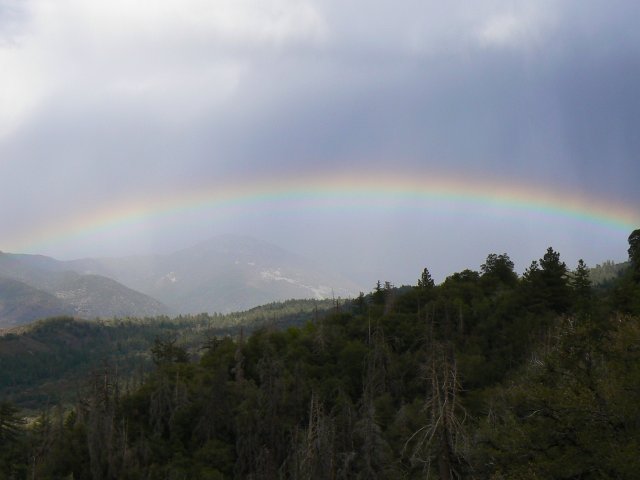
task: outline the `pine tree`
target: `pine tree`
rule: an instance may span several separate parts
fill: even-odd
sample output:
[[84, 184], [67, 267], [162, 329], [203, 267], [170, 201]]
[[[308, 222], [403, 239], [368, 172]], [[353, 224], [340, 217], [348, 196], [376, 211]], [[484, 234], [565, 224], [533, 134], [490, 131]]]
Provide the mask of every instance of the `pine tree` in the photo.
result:
[[429, 271], [425, 266], [417, 285], [420, 289], [429, 289], [433, 288], [435, 284]]
[[640, 281], [640, 229], [636, 229], [629, 235], [628, 240], [629, 246], [628, 251], [629, 259], [632, 265], [634, 272], [634, 276], [637, 281]]
[[0, 449], [4, 447], [16, 439], [16, 438], [21, 432], [24, 421], [18, 414], [19, 410], [9, 402], [4, 401], [0, 403]]
[[3, 400], [0, 404], [0, 478], [24, 478], [27, 457], [24, 453], [25, 449], [22, 440], [24, 433], [24, 428], [25, 420], [20, 416], [19, 411], [14, 405]]
[[514, 263], [506, 253], [499, 255], [493, 253], [488, 255], [485, 263], [481, 265], [481, 269], [483, 281], [494, 288], [502, 284], [508, 286], [512, 286], [517, 283], [518, 277], [514, 270]]
[[583, 316], [586, 315], [590, 312], [593, 298], [592, 283], [589, 274], [589, 270], [584, 261], [580, 258], [576, 269], [573, 273], [570, 283], [570, 285], [573, 290], [575, 298], [575, 312]]
[[549, 247], [539, 263], [541, 268], [540, 275], [541, 287], [543, 291], [545, 303], [547, 308], [557, 313], [565, 313], [568, 311], [571, 301], [567, 275], [568, 271], [565, 263], [560, 261], [560, 254]]

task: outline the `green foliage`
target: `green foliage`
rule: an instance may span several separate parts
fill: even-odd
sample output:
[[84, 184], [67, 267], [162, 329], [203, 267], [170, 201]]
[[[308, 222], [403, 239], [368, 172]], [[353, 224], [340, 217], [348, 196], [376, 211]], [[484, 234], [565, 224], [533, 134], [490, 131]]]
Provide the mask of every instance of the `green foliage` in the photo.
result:
[[7, 402], [0, 402], [0, 449], [15, 441], [20, 432], [20, 428], [24, 421], [18, 414], [19, 410], [14, 406]]
[[26, 470], [25, 437], [23, 428], [25, 421], [20, 415], [19, 410], [13, 405], [3, 400], [0, 404], [0, 478], [22, 478]]
[[481, 269], [483, 281], [487, 284], [489, 288], [496, 288], [500, 286], [512, 287], [518, 282], [518, 277], [514, 269], [514, 263], [506, 253], [500, 255], [494, 254], [489, 254], [484, 264], [481, 265]]
[[635, 478], [640, 467], [639, 457], [633, 452], [640, 444], [640, 425], [637, 420], [640, 397], [640, 351], [636, 348], [640, 343], [640, 324], [637, 319], [626, 318], [609, 323], [605, 328], [592, 323], [579, 323], [569, 320], [559, 325], [556, 338], [550, 352], [521, 368], [511, 383], [487, 393], [489, 400], [489, 414], [481, 421], [477, 464], [484, 467], [484, 475], [499, 472], [498, 478], [585, 478]]
[[425, 267], [418, 282], [417, 286], [422, 289], [430, 289], [434, 287], [435, 285], [434, 281], [428, 269]]
[[156, 366], [161, 366], [174, 363], [187, 363], [189, 360], [189, 356], [186, 348], [176, 345], [177, 339], [175, 338], [168, 338], [166, 339], [156, 338], [153, 345], [150, 350], [153, 362]]
[[560, 314], [567, 313], [570, 305], [570, 292], [568, 284], [568, 270], [565, 263], [560, 261], [560, 254], [549, 247], [543, 257], [539, 262], [541, 270], [536, 281], [540, 282], [540, 287], [543, 291], [543, 299], [546, 308]]
[[625, 270], [629, 268], [629, 263], [616, 263], [610, 260], [608, 260], [590, 269], [589, 276], [594, 286], [600, 287], [601, 286], [607, 287], [609, 286], [623, 275]]
[[139, 319], [127, 318], [96, 322], [76, 320], [70, 317], [62, 317], [39, 321], [32, 325], [16, 329], [0, 337], [0, 398], [7, 398], [19, 406], [35, 412], [49, 404], [61, 403], [72, 404], [79, 392], [80, 380], [105, 362], [117, 364], [122, 377], [138, 383], [153, 367], [151, 348], [157, 339], [180, 338], [180, 347], [186, 349], [189, 354], [197, 356], [204, 337], [234, 335], [243, 327], [248, 333], [266, 324], [282, 327], [300, 325], [334, 307], [333, 301], [301, 300], [290, 300], [227, 315], [205, 314], [190, 316], [180, 316], [174, 319], [163, 317]]
[[636, 270], [640, 269], [640, 229], [636, 229], [629, 235], [628, 240], [629, 246], [628, 251], [629, 259]]
[[[379, 283], [372, 294], [319, 311], [313, 303], [284, 322], [274, 320], [269, 306], [251, 314], [261, 325], [232, 317], [240, 329], [227, 327], [230, 317], [208, 316], [89, 325], [65, 319], [39, 324], [34, 330], [3, 339], [15, 358], [26, 343], [38, 352], [37, 338], [58, 339], [60, 359], [75, 346], [119, 344], [118, 361], [94, 366], [72, 408], [46, 408], [26, 427], [16, 407], [0, 402], [0, 478], [83, 479], [326, 479], [423, 479], [636, 478], [640, 467], [637, 452], [640, 445], [640, 348], [640, 319], [635, 313], [638, 283], [627, 273], [608, 287], [594, 289], [587, 266], [581, 261], [572, 273], [551, 248], [518, 279], [508, 255], [490, 254], [479, 272], [463, 269], [436, 287], [425, 269], [417, 287], [394, 288], [389, 282]], [[144, 378], [131, 375], [125, 359], [145, 345], [147, 365], [154, 364]]]
[[619, 281], [614, 287], [612, 298], [612, 307], [622, 312], [629, 313], [640, 314], [640, 228], [632, 232], [628, 238], [629, 246], [628, 252], [630, 261], [630, 268], [624, 272]]

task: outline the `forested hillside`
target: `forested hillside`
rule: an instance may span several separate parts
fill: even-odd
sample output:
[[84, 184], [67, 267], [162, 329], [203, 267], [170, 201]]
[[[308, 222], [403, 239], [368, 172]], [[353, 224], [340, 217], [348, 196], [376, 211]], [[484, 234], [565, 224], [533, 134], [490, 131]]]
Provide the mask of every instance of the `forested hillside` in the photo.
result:
[[188, 315], [171, 318], [165, 316], [141, 319], [127, 318], [104, 321], [88, 321], [65, 317], [53, 318], [22, 327], [13, 328], [0, 337], [0, 399], [8, 400], [29, 412], [61, 403], [67, 405], [80, 395], [90, 373], [107, 365], [117, 370], [124, 389], [141, 383], [152, 366], [150, 351], [155, 339], [172, 340], [179, 339], [179, 343], [194, 360], [200, 357], [202, 344], [214, 336], [236, 335], [241, 330], [248, 333], [265, 325], [285, 328], [292, 325], [300, 325], [332, 308], [336, 302], [332, 300], [290, 300], [285, 302], [278, 302], [227, 315], [215, 314]]
[[193, 360], [179, 340], [158, 338], [150, 349], [155, 369], [141, 385], [125, 385], [113, 363], [90, 375], [83, 394], [69, 411], [51, 406], [26, 426], [18, 409], [6, 402], [0, 406], [0, 470], [6, 478], [143, 479], [422, 479], [426, 478], [529, 479], [569, 479], [638, 478], [640, 463], [640, 229], [629, 236], [630, 267], [602, 288], [594, 289], [583, 261], [570, 270], [551, 247], [519, 277], [508, 254], [490, 254], [477, 271], [464, 269], [435, 286], [426, 267], [414, 287], [398, 289], [380, 282], [373, 291], [323, 316], [317, 315], [301, 327], [267, 326], [249, 335], [208, 337], [198, 361]]

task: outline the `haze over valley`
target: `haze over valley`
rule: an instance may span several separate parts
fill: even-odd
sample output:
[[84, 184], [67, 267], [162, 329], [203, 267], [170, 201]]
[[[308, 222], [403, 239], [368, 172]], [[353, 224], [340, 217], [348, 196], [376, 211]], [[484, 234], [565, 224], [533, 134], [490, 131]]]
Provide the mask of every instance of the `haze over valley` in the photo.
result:
[[49, 257], [0, 253], [0, 328], [64, 314], [86, 319], [122, 317], [150, 317], [162, 315], [209, 313], [230, 313], [277, 301], [296, 299], [354, 298], [363, 288], [338, 274], [324, 271], [320, 266], [271, 244], [248, 237], [227, 235], [212, 238], [189, 248], [167, 255], [106, 258], [59, 261]]

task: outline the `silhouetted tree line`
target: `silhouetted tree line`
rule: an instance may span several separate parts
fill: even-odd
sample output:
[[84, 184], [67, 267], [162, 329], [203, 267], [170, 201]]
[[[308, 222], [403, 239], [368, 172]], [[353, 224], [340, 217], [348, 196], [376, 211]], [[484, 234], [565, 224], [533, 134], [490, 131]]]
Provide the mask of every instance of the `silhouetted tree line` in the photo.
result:
[[508, 254], [490, 254], [478, 271], [463, 270], [436, 286], [425, 267], [415, 287], [401, 288], [379, 282], [373, 291], [301, 326], [281, 329], [269, 325], [247, 336], [207, 337], [199, 360], [194, 362], [176, 337], [157, 338], [151, 350], [156, 370], [138, 387], [125, 389], [117, 369], [107, 366], [94, 372], [73, 409], [46, 409], [27, 426], [17, 408], [7, 403], [0, 403], [0, 477], [11, 479], [340, 479], [534, 479], [638, 478], [640, 435], [640, 229], [629, 236], [630, 268], [605, 288], [594, 288], [583, 260], [571, 271], [551, 247], [519, 277]]

